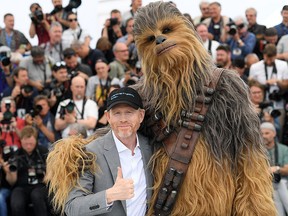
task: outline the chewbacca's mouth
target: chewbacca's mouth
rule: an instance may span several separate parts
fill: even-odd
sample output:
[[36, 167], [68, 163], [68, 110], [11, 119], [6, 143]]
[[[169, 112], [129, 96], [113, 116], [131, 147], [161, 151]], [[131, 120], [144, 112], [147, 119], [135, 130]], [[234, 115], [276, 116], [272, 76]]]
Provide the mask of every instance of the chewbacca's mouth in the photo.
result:
[[171, 49], [176, 46], [176, 43], [167, 43], [165, 44], [161, 45], [163, 46], [156, 47], [156, 52], [158, 56]]

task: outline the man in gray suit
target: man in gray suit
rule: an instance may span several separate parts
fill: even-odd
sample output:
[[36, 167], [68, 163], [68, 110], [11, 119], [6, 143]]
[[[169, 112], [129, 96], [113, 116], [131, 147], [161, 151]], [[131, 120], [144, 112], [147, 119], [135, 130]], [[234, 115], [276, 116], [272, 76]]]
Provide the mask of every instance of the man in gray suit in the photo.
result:
[[93, 141], [87, 145], [87, 150], [96, 154], [96, 162], [100, 169], [97, 173], [86, 172], [80, 179], [80, 183], [83, 188], [87, 190], [86, 192], [78, 188], [74, 188], [70, 193], [65, 206], [65, 212], [68, 216], [73, 215], [99, 215], [104, 214], [108, 216], [118, 216], [131, 215], [144, 216], [147, 209], [147, 205], [152, 193], [152, 175], [147, 166], [149, 160], [152, 154], [152, 150], [148, 143], [148, 140], [137, 132], [144, 117], [145, 113], [141, 99], [138, 93], [134, 89], [127, 87], [112, 91], [107, 100], [107, 111], [105, 114], [112, 129], [104, 136]]

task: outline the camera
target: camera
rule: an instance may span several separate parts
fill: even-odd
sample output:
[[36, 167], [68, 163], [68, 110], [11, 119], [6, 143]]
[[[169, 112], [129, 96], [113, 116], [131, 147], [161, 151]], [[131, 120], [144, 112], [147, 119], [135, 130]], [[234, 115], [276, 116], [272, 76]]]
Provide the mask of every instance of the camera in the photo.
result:
[[11, 56], [11, 52], [9, 51], [5, 51], [7, 52], [1, 52], [0, 55], [0, 59], [3, 66], [7, 66], [11, 64], [10, 58]]
[[68, 79], [71, 80], [75, 77], [79, 75], [79, 72], [78, 71], [74, 69], [75, 70], [68, 71]]
[[285, 91], [275, 90], [271, 93], [270, 93], [268, 97], [269, 97], [269, 100], [278, 101], [280, 101], [285, 98]]
[[27, 84], [26, 84], [22, 86], [21, 85], [21, 89], [24, 89], [24, 92], [27, 94], [31, 93], [33, 91], [33, 87]]
[[66, 112], [67, 111], [68, 113], [72, 113], [74, 110], [75, 105], [73, 101], [71, 99], [70, 102], [66, 105], [65, 106], [61, 105], [59, 113], [60, 114], [60, 118], [61, 118], [63, 119]]
[[[64, 9], [66, 12], [70, 12], [73, 10], [71, 9], [77, 8], [81, 5], [82, 1], [80, 0], [70, 0], [68, 4]], [[51, 15], [53, 15], [59, 12], [63, 9], [62, 6], [63, 5], [56, 5], [50, 14]]]
[[276, 172], [277, 173], [273, 173], [273, 182], [275, 183], [279, 183], [281, 179], [281, 174]]
[[39, 115], [43, 108], [41, 105], [37, 105], [33, 108], [35, 109], [33, 109], [29, 112], [29, 116], [30, 114], [32, 118], [33, 118], [38, 115]]
[[118, 24], [118, 18], [110, 18], [110, 26], [113, 26]]
[[11, 100], [5, 100], [5, 106], [6, 110], [3, 114], [3, 118], [1, 122], [3, 124], [10, 124], [13, 117], [13, 115], [11, 111], [10, 112], [11, 104]]
[[57, 85], [57, 80], [52, 80], [52, 82], [46, 85], [45, 86], [41, 93], [41, 95], [44, 95], [48, 97], [49, 98], [51, 97], [51, 93], [53, 90], [54, 95], [59, 98], [63, 96], [63, 92], [65, 91], [65, 88], [63, 84], [59, 85]]
[[33, 185], [37, 184], [42, 182], [45, 175], [46, 167], [42, 162], [41, 160], [37, 160], [36, 164], [32, 165], [28, 170], [28, 184]]
[[5, 146], [4, 148], [4, 144], [3, 146], [1, 146], [3, 149], [3, 160], [9, 164], [9, 169], [11, 172], [15, 172], [16, 171], [18, 166], [17, 165], [18, 160], [16, 154], [17, 150], [18, 150], [17, 146]]
[[232, 35], [233, 37], [237, 32], [237, 27], [235, 23], [233, 22], [228, 23], [227, 25], [229, 28], [228, 34]]

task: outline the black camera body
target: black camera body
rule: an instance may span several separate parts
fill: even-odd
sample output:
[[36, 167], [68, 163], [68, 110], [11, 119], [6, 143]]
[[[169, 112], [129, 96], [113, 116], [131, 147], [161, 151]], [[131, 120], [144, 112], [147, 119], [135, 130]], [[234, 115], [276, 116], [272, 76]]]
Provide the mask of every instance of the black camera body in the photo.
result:
[[12, 173], [13, 172], [17, 171], [18, 165], [17, 166], [18, 160], [17, 155], [16, 153], [18, 149], [17, 146], [1, 146], [3, 150], [3, 159], [6, 163], [7, 161], [9, 165], [9, 169]]
[[281, 100], [286, 98], [286, 92], [284, 91], [279, 90], [275, 90], [271, 93], [270, 93], [268, 97], [269, 97], [269, 100], [277, 101], [281, 101]]
[[281, 174], [277, 172], [275, 173], [273, 173], [273, 182], [275, 183], [279, 183], [281, 180]]
[[113, 26], [118, 24], [118, 18], [110, 18], [110, 26]]
[[228, 23], [227, 25], [229, 28], [228, 34], [234, 36], [237, 32], [237, 27], [235, 23], [233, 22]]
[[0, 59], [3, 66], [7, 66], [11, 64], [10, 57], [11, 57], [11, 53], [8, 51], [6, 52], [0, 52]]
[[11, 100], [6, 100], [5, 102], [5, 106], [6, 110], [3, 114], [3, 118], [1, 122], [3, 124], [10, 124], [13, 117], [13, 115], [11, 111], [10, 112], [11, 104]]
[[61, 105], [59, 113], [60, 114], [60, 118], [61, 118], [63, 119], [66, 112], [67, 111], [68, 113], [72, 113], [74, 110], [75, 105], [73, 101], [71, 99], [70, 102], [65, 106]]
[[52, 80], [52, 82], [46, 85], [40, 94], [43, 95], [47, 96], [49, 98], [51, 97], [51, 93], [53, 90], [53, 94], [58, 98], [62, 97], [65, 90], [65, 88], [63, 84], [58, 85], [58, 84], [57, 80]]
[[39, 115], [43, 108], [41, 105], [37, 105], [30, 111], [29, 115], [30, 114], [32, 118], [33, 118], [38, 115]]
[[24, 92], [27, 94], [31, 93], [33, 91], [33, 87], [27, 84], [26, 84], [22, 86], [21, 85], [21, 89], [24, 89]]
[[43, 21], [44, 17], [44, 15], [42, 11], [43, 10], [37, 9], [36, 11], [35, 9], [34, 16], [38, 22], [39, 22]]

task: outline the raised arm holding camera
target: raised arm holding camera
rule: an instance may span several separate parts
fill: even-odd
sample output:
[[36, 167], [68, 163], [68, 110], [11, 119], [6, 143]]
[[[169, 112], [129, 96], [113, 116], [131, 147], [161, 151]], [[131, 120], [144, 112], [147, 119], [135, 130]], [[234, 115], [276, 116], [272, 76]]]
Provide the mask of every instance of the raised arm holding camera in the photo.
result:
[[51, 144], [56, 141], [56, 132], [54, 127], [55, 119], [53, 115], [50, 111], [49, 102], [47, 97], [43, 95], [38, 95], [38, 96], [34, 98], [34, 109], [31, 110], [30, 113], [25, 116], [25, 120], [27, 125], [31, 125], [35, 127], [37, 129], [38, 133], [38, 145], [44, 146], [49, 149], [51, 148]]
[[226, 43], [230, 46], [231, 50], [231, 56], [232, 60], [238, 58], [242, 58], [244, 59], [247, 54], [252, 53], [256, 43], [256, 39], [255, 35], [247, 30], [248, 26], [246, 20], [242, 17], [238, 17], [234, 19], [234, 22], [231, 22], [226, 25], [226, 33], [225, 35], [226, 39]]
[[0, 129], [2, 133], [2, 139], [6, 141], [6, 145], [9, 146], [15, 145], [19, 147], [20, 147], [20, 141], [19, 137], [21, 129], [25, 126], [25, 121], [17, 116], [15, 118], [16, 109], [16, 105], [14, 100], [10, 97], [4, 97], [1, 101], [0, 123]]
[[38, 45], [48, 42], [50, 40], [49, 31], [51, 22], [51, 18], [48, 14], [44, 14], [41, 7], [38, 3], [32, 3], [30, 7], [31, 14], [29, 15], [31, 19], [30, 29], [29, 30], [29, 34], [31, 38], [35, 38], [34, 37], [36, 34], [38, 38]]

